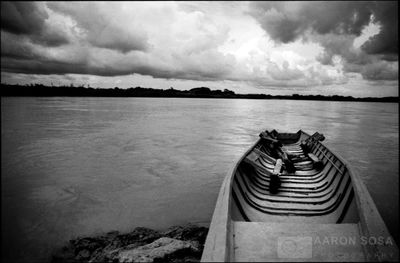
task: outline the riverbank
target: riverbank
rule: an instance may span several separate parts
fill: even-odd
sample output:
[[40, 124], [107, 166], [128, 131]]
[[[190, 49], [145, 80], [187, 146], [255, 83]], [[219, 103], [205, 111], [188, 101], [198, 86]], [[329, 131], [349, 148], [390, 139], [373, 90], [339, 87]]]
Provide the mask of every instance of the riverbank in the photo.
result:
[[137, 87], [133, 88], [123, 89], [117, 87], [111, 88], [96, 88], [80, 86], [76, 87], [72, 86], [46, 86], [41, 84], [19, 85], [0, 84], [0, 96], [17, 96], [50, 97], [58, 96], [63, 97], [140, 97], [183, 98], [206, 98], [229, 99], [253, 99], [296, 100], [334, 101], [381, 102], [398, 102], [398, 97], [358, 97], [334, 95], [302, 95], [298, 94], [286, 95], [254, 94], [237, 94], [229, 89], [221, 90], [212, 90], [207, 87], [199, 87], [188, 90], [177, 90], [172, 88], [168, 89], [158, 89]]
[[196, 262], [200, 261], [206, 237], [208, 232], [208, 228], [203, 226], [191, 224], [180, 226], [173, 226], [164, 231], [159, 231], [142, 227], [138, 227], [128, 233], [120, 233], [116, 231], [110, 232], [100, 236], [80, 237], [71, 240], [64, 246], [53, 253], [51, 261], [53, 263], [70, 262], [68, 263], [79, 262], [164, 262]]

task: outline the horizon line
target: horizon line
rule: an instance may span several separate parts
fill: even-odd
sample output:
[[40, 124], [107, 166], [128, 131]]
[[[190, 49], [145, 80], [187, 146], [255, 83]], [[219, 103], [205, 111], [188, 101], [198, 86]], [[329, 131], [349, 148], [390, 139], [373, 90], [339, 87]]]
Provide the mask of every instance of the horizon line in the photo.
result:
[[[125, 88], [114, 87], [106, 88], [96, 87], [92, 87], [88, 83], [86, 88], [84, 83], [76, 86], [72, 83], [69, 85], [47, 85], [39, 83], [23, 84], [16, 84], [0, 83], [1, 85], [26, 87], [33, 86], [41, 86], [49, 88], [65, 87], [72, 88], [94, 89], [99, 90], [113, 90], [117, 89], [122, 90], [126, 90], [139, 88], [146, 89], [151, 89], [157, 91], [165, 91], [172, 90], [180, 92], [189, 92], [194, 89], [203, 88], [209, 89], [212, 92], [216, 92], [220, 91], [223, 92], [226, 90], [229, 92], [233, 92], [234, 95], [243, 96], [259, 96], [282, 97], [313, 97], [318, 96], [326, 98], [339, 97], [343, 98], [364, 99], [376, 99], [399, 98], [399, 96], [370, 97], [355, 97], [350, 95], [344, 96], [346, 95], [339, 95], [337, 94], [333, 95], [329, 95], [315, 94], [317, 95], [309, 94], [304, 94], [304, 95], [296, 93], [292, 93], [291, 95], [274, 95], [263, 93], [236, 93], [228, 89], [220, 90], [222, 89], [212, 89], [206, 86], [202, 86], [194, 87], [188, 90], [182, 90], [176, 89], [172, 87], [166, 89], [160, 88], [144, 87], [140, 86]], [[206, 94], [197, 94], [200, 95], [208, 95]], [[132, 97], [138, 97], [137, 95]]]

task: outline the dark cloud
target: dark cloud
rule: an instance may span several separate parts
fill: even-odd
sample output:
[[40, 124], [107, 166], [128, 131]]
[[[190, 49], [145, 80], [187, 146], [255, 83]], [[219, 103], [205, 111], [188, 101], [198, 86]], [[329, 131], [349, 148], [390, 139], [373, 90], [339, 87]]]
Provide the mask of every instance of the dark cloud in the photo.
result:
[[82, 64], [71, 64], [63, 63], [55, 61], [49, 61], [45, 59], [37, 59], [33, 60], [27, 59], [18, 59], [14, 58], [2, 57], [1, 60], [1, 68], [2, 72], [22, 73], [27, 74], [61, 74], [70, 73], [85, 74], [89, 74], [88, 70], [86, 66]]
[[349, 35], [359, 36], [366, 25], [368, 25], [372, 17], [374, 22], [380, 24], [381, 28], [381, 32], [365, 43], [362, 47], [368, 54], [377, 54], [398, 53], [398, 3], [394, 1], [365, 2], [357, 1], [335, 1], [317, 2], [312, 1], [308, 2], [252, 2], [250, 5], [250, 14], [256, 18], [266, 32], [275, 40], [279, 42], [287, 43], [304, 37], [309, 30], [311, 33], [323, 35], [326, 34]]
[[56, 61], [34, 60], [7, 58], [1, 58], [2, 69], [1, 67], [2, 72], [20, 73], [29, 74], [42, 74], [46, 75], [55, 74], [85, 74], [101, 76], [121, 76], [133, 74], [149, 75], [156, 78], [175, 79], [202, 80], [216, 80], [220, 77], [218, 72], [201, 72], [203, 73], [177, 70], [168, 70], [156, 68], [155, 66], [143, 65], [133, 65], [129, 68], [121, 69], [113, 66], [105, 67], [94, 67], [87, 64], [74, 64], [61, 63]]
[[251, 8], [250, 14], [256, 18], [273, 39], [285, 43], [293, 41], [304, 36], [307, 30], [311, 30], [319, 34], [335, 33], [338, 34], [354, 34], [359, 35], [363, 27], [369, 23], [371, 12], [368, 3], [362, 2], [335, 1], [319, 2], [310, 1], [310, 2], [280, 2], [253, 2], [250, 4]]
[[370, 80], [398, 80], [398, 69], [394, 67], [389, 64], [367, 64], [363, 69], [361, 73], [364, 78]]
[[[127, 24], [135, 24], [126, 17], [113, 19], [110, 15], [116, 16], [121, 14], [121, 5], [95, 3], [48, 3], [48, 12], [53, 20], [56, 13], [58, 19], [65, 18], [67, 22], [66, 26], [73, 28], [68, 32], [73, 32], [75, 38], [71, 45], [66, 45], [55, 48], [45, 48], [34, 41], [32, 35], [11, 33], [2, 29], [1, 49], [2, 57], [2, 71], [6, 72], [47, 75], [52, 74], [86, 74], [102, 76], [120, 76], [134, 74], [149, 75], [157, 78], [199, 80], [219, 80], [231, 72], [236, 62], [233, 56], [223, 54], [217, 51], [217, 47], [227, 36], [227, 30], [217, 30], [215, 34], [200, 32], [192, 35], [197, 37], [188, 39], [181, 49], [173, 50], [174, 44], [165, 48], [158, 46], [158, 51], [148, 50], [147, 37], [144, 30], [138, 30], [128, 27]], [[35, 32], [42, 32], [46, 25], [44, 24]], [[46, 38], [48, 42], [52, 38]], [[109, 9], [118, 8], [113, 11]]]
[[[117, 50], [124, 53], [134, 50], [147, 50], [148, 46], [146, 34], [138, 30], [132, 30], [132, 28], [125, 28], [126, 25], [112, 22], [118, 18], [108, 17], [104, 14], [109, 10], [104, 10], [98, 5], [91, 3], [76, 3], [72, 4], [59, 2], [60, 3], [47, 3], [47, 5], [56, 11], [71, 17], [82, 28], [71, 28], [79, 31], [86, 30], [88, 41], [95, 46]], [[52, 47], [70, 43], [70, 32], [67, 32], [66, 26], [58, 26], [49, 22], [49, 11], [45, 3], [35, 2], [1, 2], [1, 30], [7, 32], [20, 36], [25, 36], [32, 42], [40, 45]]]
[[396, 54], [383, 54], [382, 56], [381, 54], [381, 59], [385, 60], [386, 61], [397, 61], [398, 59], [398, 55]]
[[[233, 55], [225, 54], [218, 48], [229, 38], [230, 30], [229, 26], [225, 27], [216, 22], [210, 23], [205, 13], [184, 13], [176, 11], [171, 14], [162, 9], [155, 12], [152, 6], [147, 13], [135, 6], [127, 11], [122, 4], [76, 2], [72, 4], [64, 2], [42, 3], [38, 2], [18, 3], [2, 2], [1, 59], [1, 72], [49, 75], [81, 74], [103, 76], [121, 76], [135, 74], [151, 76], [155, 78], [196, 80], [205, 81], [222, 80], [247, 81], [265, 85], [285, 87], [338, 84], [343, 82], [345, 77], [325, 69], [330, 67], [290, 67], [287, 62], [281, 65], [264, 58], [258, 62], [251, 60], [246, 63], [238, 63]], [[392, 80], [397, 78], [397, 57], [388, 46], [384, 47], [378, 43], [386, 43], [388, 36], [387, 31], [380, 31], [383, 35], [366, 43], [363, 47], [369, 54], [353, 47], [354, 38], [369, 21], [375, 7], [369, 3], [364, 6], [354, 2], [311, 3], [295, 2], [251, 3], [253, 9], [252, 14], [256, 17], [273, 38], [281, 42], [289, 42], [302, 37], [321, 44], [325, 51], [317, 58], [323, 64], [335, 64], [335, 54], [343, 58], [344, 71], [360, 73], [365, 79], [375, 80], [384, 79]], [[392, 22], [382, 17], [390, 11], [382, 8], [381, 14], [377, 14], [374, 19], [384, 28]], [[164, 24], [158, 23], [160, 15], [168, 18]], [[159, 14], [146, 21], [146, 15], [155, 13]], [[184, 15], [183, 24], [174, 24]], [[156, 23], [154, 28], [148, 26], [152, 19]], [[135, 18], [136, 11], [142, 15]], [[345, 9], [341, 14], [338, 9]]]
[[324, 48], [324, 52], [319, 55], [317, 59], [321, 64], [330, 65], [334, 64], [334, 58], [336, 55], [340, 56], [344, 71], [349, 72], [360, 73], [364, 79], [371, 80], [394, 80], [398, 79], [398, 68], [397, 55], [371, 55], [355, 49], [353, 45], [353, 38], [343, 35], [325, 35], [314, 37]]
[[380, 60], [373, 60], [368, 63], [363, 65], [351, 63], [344, 63], [344, 70], [348, 72], [360, 73], [364, 79], [371, 80], [398, 80], [398, 62], [391, 62]]
[[44, 21], [48, 18], [48, 14], [41, 6], [34, 2], [1, 2], [1, 25], [2, 29], [15, 34], [34, 34], [39, 32], [43, 29], [44, 25]]
[[147, 50], [147, 45], [145, 40], [137, 36], [133, 35], [128, 35], [117, 27], [108, 26], [104, 28], [101, 34], [97, 35], [96, 37], [92, 39], [92, 42], [95, 46], [100, 47], [118, 50], [124, 53], [134, 50]]
[[[375, 2], [373, 7], [374, 13], [374, 19], [381, 27], [380, 32], [362, 45], [363, 50], [370, 54], [398, 54], [398, 2], [397, 1], [393, 2]], [[388, 56], [389, 60], [394, 56]]]
[[[148, 75], [156, 78], [175, 79], [202, 80], [219, 80], [230, 73], [235, 62], [230, 56], [226, 56], [212, 52], [207, 54], [184, 56], [176, 54], [177, 61], [171, 61], [166, 65], [156, 61], [156, 59], [142, 54], [132, 54], [128, 57], [117, 56], [110, 54], [97, 54], [88, 50], [80, 55], [75, 55], [76, 58], [69, 59], [69, 58], [52, 57], [45, 53], [35, 51], [34, 46], [25, 45], [21, 45], [14, 49], [3, 50], [9, 55], [1, 57], [2, 72], [7, 72], [31, 74], [86, 74], [102, 76], [120, 76], [134, 74]], [[28, 49], [24, 51], [31, 56], [18, 56], [17, 52], [23, 48]]]
[[6, 57], [18, 59], [34, 59], [37, 57], [33, 50], [32, 51], [32, 47], [27, 44], [27, 40], [24, 37], [16, 35], [1, 31], [1, 55], [2, 57]]
[[250, 2], [250, 14], [255, 17], [257, 21], [261, 24], [262, 28], [276, 41], [285, 43], [293, 41], [306, 30], [306, 26], [299, 22], [296, 17], [290, 17], [285, 14], [282, 9], [284, 8], [284, 3], [280, 2]]
[[309, 38], [319, 43], [324, 47], [324, 51], [316, 58], [321, 64], [326, 65], [334, 65], [333, 57], [337, 55], [341, 57], [344, 61], [348, 63], [352, 63], [362, 65], [370, 63], [373, 58], [369, 55], [359, 51], [353, 45], [354, 39], [355, 38], [347, 35], [342, 35], [328, 34], [324, 35], [315, 35]]
[[64, 33], [53, 28], [45, 21], [50, 17], [44, 7], [43, 3], [33, 2], [1, 2], [1, 29], [7, 32], [18, 35], [24, 35], [30, 38], [32, 42], [38, 43], [47, 46], [57, 46], [65, 44], [69, 42], [69, 40]]
[[[323, 65], [334, 64], [333, 57], [337, 55], [341, 57], [346, 72], [358, 72], [367, 80], [393, 80], [398, 79], [398, 70], [395, 62], [398, 58], [398, 3], [393, 1], [366, 2], [348, 1], [311, 2], [251, 2], [250, 7], [250, 14], [256, 19], [271, 38], [278, 42], [288, 43], [300, 39], [318, 42], [324, 47], [324, 51], [316, 58]], [[380, 26], [380, 32], [372, 37], [361, 46], [361, 51], [356, 49], [353, 45], [354, 39], [361, 34], [364, 27], [372, 21]]]
[[44, 28], [39, 34], [31, 36], [31, 41], [35, 43], [37, 43], [41, 45], [53, 47], [62, 46], [60, 45], [68, 44], [70, 41], [68, 37], [65, 32], [60, 31], [59, 29], [53, 28], [49, 26], [46, 24]]

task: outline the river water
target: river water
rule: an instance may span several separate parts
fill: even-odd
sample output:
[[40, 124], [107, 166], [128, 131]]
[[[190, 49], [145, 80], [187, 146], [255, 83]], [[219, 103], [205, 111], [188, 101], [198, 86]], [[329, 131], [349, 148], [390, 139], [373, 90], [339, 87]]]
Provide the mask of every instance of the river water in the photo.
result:
[[297, 132], [300, 128], [309, 133], [320, 132], [326, 136], [325, 144], [346, 159], [366, 184], [380, 212], [392, 234], [399, 244], [399, 167], [398, 104], [387, 103], [337, 102], [278, 100], [152, 98], [75, 98], [63, 97], [41, 98], [21, 98], [1, 97], [1, 171], [2, 251], [3, 259], [15, 259], [33, 262], [47, 259], [54, 248], [77, 236], [99, 234], [113, 230], [128, 231], [139, 225], [159, 229], [188, 222], [206, 223], [210, 221], [222, 180], [238, 158], [256, 141], [261, 130], [274, 128], [280, 131]]

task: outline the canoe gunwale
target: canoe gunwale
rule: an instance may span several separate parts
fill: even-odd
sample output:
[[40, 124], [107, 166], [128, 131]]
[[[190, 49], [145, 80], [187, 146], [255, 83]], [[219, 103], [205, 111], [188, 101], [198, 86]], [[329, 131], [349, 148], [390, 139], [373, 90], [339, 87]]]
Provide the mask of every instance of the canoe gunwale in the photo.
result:
[[231, 218], [231, 198], [232, 188], [231, 188], [236, 170], [243, 160], [255, 147], [259, 143], [261, 139], [258, 139], [245, 153], [241, 155], [235, 163], [234, 167], [230, 169], [224, 179], [219, 192], [216, 205], [214, 211], [205, 244], [204, 250], [202, 255], [201, 262], [226, 262], [233, 258], [233, 252], [230, 247], [230, 245], [233, 240]]
[[[387, 261], [391, 259], [385, 257], [391, 255], [397, 255], [393, 258], [398, 258], [398, 249], [397, 245], [388, 230], [385, 223], [380, 214], [366, 186], [357, 173], [355, 173], [347, 161], [341, 156], [328, 148], [345, 166], [348, 171], [352, 181], [353, 188], [355, 192], [355, 198], [359, 216], [360, 222], [359, 221], [360, 231], [362, 236], [370, 238], [370, 237], [378, 239], [380, 237], [384, 237], [384, 239], [390, 238], [393, 243], [392, 249], [390, 246], [373, 245], [364, 246], [369, 255], [375, 255], [370, 259], [373, 261]], [[382, 258], [377, 258], [374, 256], [385, 256]]]
[[[373, 238], [383, 237], [391, 240], [393, 245], [389, 246], [376, 244], [366, 244], [363, 248], [366, 256], [369, 261], [397, 261], [399, 256], [398, 252], [398, 248], [393, 238], [390, 234], [366, 186], [359, 176], [353, 170], [347, 161], [341, 156], [319, 141], [319, 143], [334, 155], [343, 165], [350, 177], [353, 188], [359, 220], [360, 235], [367, 237], [375, 237]], [[245, 153], [241, 155], [225, 177], [221, 186], [212, 218], [204, 249], [201, 260], [201, 262], [217, 262], [230, 261], [234, 260], [232, 243], [233, 245], [233, 225], [231, 216], [232, 188], [234, 177], [239, 166], [248, 154], [263, 140], [260, 137]], [[297, 133], [301, 134], [299, 140], [300, 140], [303, 134], [309, 137], [309, 134], [300, 129]]]
[[[318, 142], [326, 148], [343, 163], [344, 167], [346, 168], [350, 176], [355, 195], [356, 204], [360, 221], [359, 223], [360, 234], [365, 237], [374, 237], [372, 238], [384, 237], [384, 239], [390, 238], [393, 243], [393, 247], [378, 245], [368, 245], [364, 246], [364, 252], [374, 256], [368, 258], [372, 261], [392, 261], [398, 259], [399, 257], [397, 244], [389, 232], [386, 225], [379, 212], [366, 186], [358, 174], [354, 172], [350, 164], [343, 157], [321, 142]], [[301, 132], [309, 136], [309, 134], [301, 130]]]

